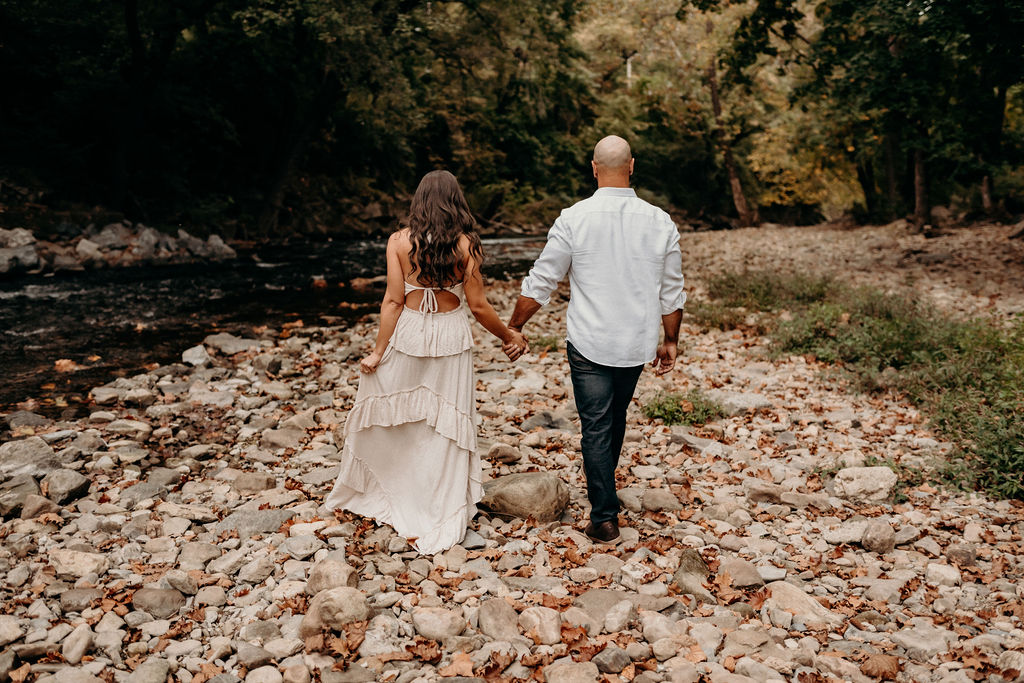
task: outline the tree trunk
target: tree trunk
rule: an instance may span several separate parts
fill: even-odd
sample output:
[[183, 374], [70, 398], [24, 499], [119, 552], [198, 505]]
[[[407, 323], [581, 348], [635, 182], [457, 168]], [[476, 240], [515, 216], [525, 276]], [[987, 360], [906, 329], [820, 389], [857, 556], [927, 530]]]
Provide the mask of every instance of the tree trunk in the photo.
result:
[[981, 191], [982, 208], [986, 214], [991, 214], [993, 210], [994, 206], [992, 195], [992, 183], [990, 174], [985, 174], [982, 179], [980, 191]]
[[[741, 227], [746, 227], [754, 225], [756, 220], [756, 210], [752, 211], [743, 190], [729, 142], [726, 138], [722, 120], [722, 110], [718, 86], [716, 63], [717, 56], [713, 56], [707, 68], [706, 74], [709, 86], [715, 125], [714, 128], [715, 138], [721, 152], [729, 181], [730, 189]], [[709, 20], [706, 26], [706, 31], [709, 35], [713, 29], [713, 25]]]
[[891, 133], [884, 136], [884, 160], [886, 179], [886, 187], [887, 217], [891, 219], [902, 213], [900, 209], [901, 201], [898, 172], [896, 166], [896, 155], [895, 150], [896, 144]]
[[914, 223], [919, 230], [928, 223], [930, 216], [930, 206], [928, 201], [924, 157], [923, 150], [918, 149], [914, 151], [913, 159], [914, 169]]
[[865, 210], [868, 216], [872, 219], [876, 218], [878, 214], [878, 206], [877, 189], [875, 185], [874, 174], [869, 162], [856, 164], [857, 179], [864, 196], [865, 206]]
[[277, 231], [285, 194], [297, 166], [313, 137], [321, 128], [340, 92], [340, 82], [333, 72], [326, 71], [320, 86], [304, 120], [284, 144], [276, 162], [258, 221], [258, 233], [265, 238]]

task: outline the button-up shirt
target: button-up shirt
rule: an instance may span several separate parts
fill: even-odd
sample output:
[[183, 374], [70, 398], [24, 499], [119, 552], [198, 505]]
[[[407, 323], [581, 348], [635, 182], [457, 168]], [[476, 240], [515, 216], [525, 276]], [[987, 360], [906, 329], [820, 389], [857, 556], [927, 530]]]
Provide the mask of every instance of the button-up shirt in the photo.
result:
[[559, 283], [568, 273], [571, 290], [567, 316], [568, 341], [588, 360], [601, 365], [616, 367], [632, 367], [652, 361], [655, 357], [660, 337], [662, 317], [682, 308], [685, 301], [678, 230], [666, 212], [637, 197], [633, 189], [605, 187], [597, 190], [593, 196], [563, 210], [550, 229], [545, 247], [521, 286], [521, 294], [545, 305]]

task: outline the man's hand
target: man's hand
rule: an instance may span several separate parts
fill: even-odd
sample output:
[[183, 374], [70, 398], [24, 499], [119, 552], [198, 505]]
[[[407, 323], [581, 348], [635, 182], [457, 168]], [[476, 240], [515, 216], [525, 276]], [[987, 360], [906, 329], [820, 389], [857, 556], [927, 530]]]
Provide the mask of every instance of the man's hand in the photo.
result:
[[529, 345], [524, 335], [518, 330], [512, 329], [513, 337], [503, 344], [502, 348], [510, 361], [515, 361], [524, 354], [529, 351]]
[[677, 342], [664, 341], [658, 348], [656, 358], [652, 365], [655, 369], [656, 375], [661, 376], [670, 372], [674, 367], [677, 356]]

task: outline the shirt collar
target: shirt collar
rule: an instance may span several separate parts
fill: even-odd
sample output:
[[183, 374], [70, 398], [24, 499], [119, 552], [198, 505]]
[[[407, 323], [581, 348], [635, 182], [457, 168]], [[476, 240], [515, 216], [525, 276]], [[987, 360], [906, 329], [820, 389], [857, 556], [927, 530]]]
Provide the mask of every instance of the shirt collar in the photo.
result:
[[637, 197], [634, 188], [607, 187], [597, 188], [593, 196], [604, 196], [627, 197]]

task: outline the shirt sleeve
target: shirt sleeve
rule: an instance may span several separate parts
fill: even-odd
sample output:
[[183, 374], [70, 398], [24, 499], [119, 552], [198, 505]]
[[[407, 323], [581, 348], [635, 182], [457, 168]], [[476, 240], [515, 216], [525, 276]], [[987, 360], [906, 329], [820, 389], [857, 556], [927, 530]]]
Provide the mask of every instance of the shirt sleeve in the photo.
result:
[[571, 244], [569, 232], [560, 216], [550, 229], [546, 245], [527, 276], [523, 281], [521, 287], [521, 295], [533, 299], [542, 305], [546, 305], [558, 284], [566, 275], [571, 265]]
[[673, 224], [665, 256], [660, 296], [661, 311], [663, 315], [667, 315], [683, 308], [686, 298], [686, 294], [684, 290], [684, 279], [681, 268], [681, 256], [678, 231]]

